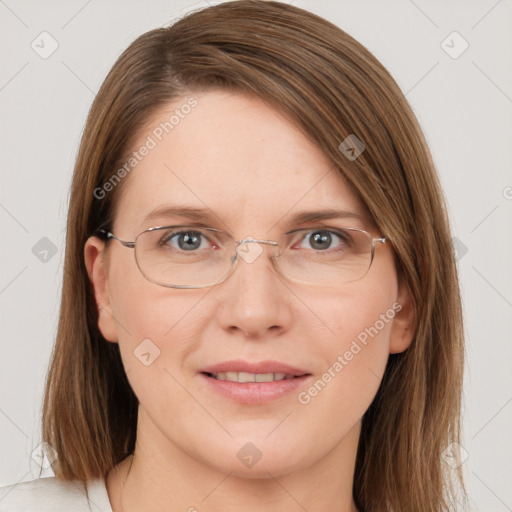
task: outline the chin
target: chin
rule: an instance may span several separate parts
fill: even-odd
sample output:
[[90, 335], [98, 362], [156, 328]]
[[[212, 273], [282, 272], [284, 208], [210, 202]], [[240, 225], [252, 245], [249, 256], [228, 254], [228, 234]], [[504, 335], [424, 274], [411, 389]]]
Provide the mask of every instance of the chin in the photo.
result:
[[300, 441], [292, 445], [290, 438], [284, 439], [276, 438], [272, 443], [262, 435], [260, 439], [256, 436], [249, 438], [245, 435], [243, 439], [232, 439], [230, 447], [216, 447], [219, 453], [215, 455], [216, 460], [209, 460], [210, 464], [220, 471], [242, 478], [251, 478], [260, 479], [281, 476], [305, 469], [308, 464], [304, 457], [305, 453], [303, 448], [308, 444]]
[[266, 479], [274, 477], [280, 477], [304, 469], [296, 464], [284, 461], [276, 460], [264, 462], [262, 458], [260, 461], [251, 468], [244, 468], [242, 464], [234, 464], [230, 467], [222, 468], [223, 472], [231, 473], [232, 476], [247, 479]]

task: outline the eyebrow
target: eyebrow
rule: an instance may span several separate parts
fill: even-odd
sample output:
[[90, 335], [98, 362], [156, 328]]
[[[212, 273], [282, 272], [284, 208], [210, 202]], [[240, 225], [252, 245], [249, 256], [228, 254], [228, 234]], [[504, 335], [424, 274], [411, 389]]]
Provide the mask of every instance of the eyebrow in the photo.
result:
[[[212, 221], [214, 217], [218, 217], [209, 209], [196, 208], [188, 206], [175, 206], [165, 205], [156, 208], [150, 212], [144, 217], [143, 222], [147, 222], [162, 218], [184, 218], [198, 222]], [[352, 218], [361, 221], [365, 221], [366, 217], [357, 211], [330, 209], [320, 209], [322, 210], [301, 211], [291, 216], [288, 221], [289, 224], [301, 224], [315, 222], [323, 220]]]

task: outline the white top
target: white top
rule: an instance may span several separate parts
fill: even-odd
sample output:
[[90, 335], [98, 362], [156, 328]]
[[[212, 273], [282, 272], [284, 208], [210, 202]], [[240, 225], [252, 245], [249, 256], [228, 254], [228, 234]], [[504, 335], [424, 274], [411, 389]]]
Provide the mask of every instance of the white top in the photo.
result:
[[70, 481], [63, 481], [53, 477], [49, 477], [0, 487], [0, 512], [113, 512], [110, 503], [104, 479], [88, 480], [85, 487], [80, 480]]

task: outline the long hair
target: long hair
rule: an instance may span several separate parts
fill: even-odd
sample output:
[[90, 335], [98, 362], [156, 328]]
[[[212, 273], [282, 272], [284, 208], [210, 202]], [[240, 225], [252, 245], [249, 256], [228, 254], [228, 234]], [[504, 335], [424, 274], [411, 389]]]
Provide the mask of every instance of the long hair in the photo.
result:
[[[112, 178], [144, 123], [164, 104], [197, 91], [219, 89], [256, 95], [291, 120], [323, 152], [369, 212], [383, 236], [391, 238], [400, 281], [409, 290], [415, 310], [416, 328], [413, 341], [405, 352], [390, 355], [381, 385], [363, 419], [354, 475], [353, 496], [360, 511], [439, 512], [453, 506], [457, 486], [465, 492], [461, 467], [452, 470], [443, 461], [443, 451], [459, 446], [464, 352], [460, 291], [445, 204], [433, 161], [418, 123], [402, 92], [384, 66], [363, 46], [335, 25], [305, 10], [279, 2], [256, 0], [237, 0], [189, 13], [168, 27], [155, 29], [140, 36], [120, 56], [97, 93], [87, 120], [75, 166], [69, 204], [63, 284], [58, 330], [47, 379], [43, 408], [42, 438], [59, 453], [52, 467], [57, 477], [63, 480], [100, 478], [135, 449], [138, 402], [126, 378], [117, 344], [105, 341], [97, 327], [97, 308], [84, 261], [84, 244], [98, 229], [111, 227], [122, 182], [103, 197], [97, 191]], [[339, 146], [349, 135], [356, 135], [366, 147], [357, 159], [348, 159]]]

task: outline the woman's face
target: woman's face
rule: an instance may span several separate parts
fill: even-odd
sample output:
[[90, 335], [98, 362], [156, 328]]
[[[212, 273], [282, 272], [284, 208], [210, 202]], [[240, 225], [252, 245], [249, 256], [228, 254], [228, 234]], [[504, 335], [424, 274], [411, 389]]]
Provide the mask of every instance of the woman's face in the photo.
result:
[[[138, 439], [165, 455], [180, 453], [212, 468], [241, 475], [279, 475], [301, 470], [344, 451], [354, 452], [359, 435], [360, 421], [376, 394], [390, 353], [404, 351], [411, 341], [410, 309], [405, 291], [399, 287], [391, 247], [378, 243], [372, 267], [362, 279], [339, 286], [296, 283], [286, 280], [272, 270], [271, 247], [263, 244], [252, 261], [241, 258], [233, 274], [222, 284], [200, 289], [165, 288], [147, 280], [137, 268], [133, 250], [112, 239], [106, 252], [104, 243], [93, 236], [86, 244], [86, 261], [99, 306], [99, 327], [106, 340], [118, 343], [128, 379], [140, 403]], [[134, 146], [137, 163], [119, 186], [123, 186], [112, 232], [122, 240], [132, 241], [144, 230], [153, 226], [191, 224], [191, 218], [151, 213], [163, 207], [185, 207], [205, 210], [203, 225], [230, 233], [237, 241], [249, 237], [276, 241], [282, 234], [295, 228], [350, 227], [368, 229], [374, 237], [381, 236], [364, 217], [362, 207], [324, 156], [298, 129], [257, 98], [225, 92], [212, 91], [193, 95], [197, 102], [192, 108], [182, 108], [188, 97], [173, 102], [152, 118]], [[255, 383], [231, 382], [233, 375], [207, 376], [205, 371], [257, 374], [298, 374], [293, 380]], [[297, 224], [292, 219], [297, 212], [327, 209], [351, 212], [354, 216]], [[174, 111], [179, 110], [172, 123], [166, 125]], [[312, 250], [305, 240], [300, 247]]]

